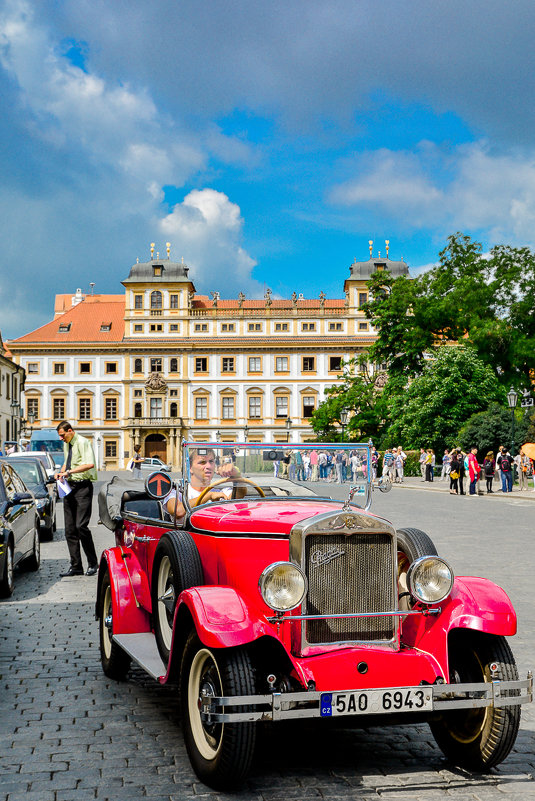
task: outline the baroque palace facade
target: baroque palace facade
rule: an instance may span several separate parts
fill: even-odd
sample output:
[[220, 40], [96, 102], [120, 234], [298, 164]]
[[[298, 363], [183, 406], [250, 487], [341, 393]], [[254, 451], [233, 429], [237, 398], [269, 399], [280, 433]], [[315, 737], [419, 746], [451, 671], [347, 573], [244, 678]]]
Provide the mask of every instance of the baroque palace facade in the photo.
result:
[[22, 412], [35, 428], [55, 427], [60, 420], [69, 419], [80, 433], [92, 438], [100, 469], [122, 469], [139, 442], [145, 456], [157, 456], [179, 469], [181, 439], [201, 441], [302, 442], [313, 437], [309, 419], [329, 387], [338, 381], [345, 362], [368, 348], [375, 335], [361, 308], [368, 298], [367, 281], [374, 270], [388, 269], [395, 277], [408, 274], [408, 264], [388, 258], [373, 257], [371, 242], [369, 260], [351, 263], [342, 298], [328, 300], [322, 292], [317, 300], [295, 294], [288, 301], [274, 298], [269, 288], [262, 299], [247, 299], [241, 292], [237, 299], [222, 299], [218, 292], [209, 297], [197, 294], [186, 264], [170, 260], [168, 244], [166, 259], [155, 258], [152, 245], [150, 261], [133, 264], [121, 295], [74, 294], [56, 296], [54, 320], [36, 330], [8, 343], [13, 359], [27, 371]]

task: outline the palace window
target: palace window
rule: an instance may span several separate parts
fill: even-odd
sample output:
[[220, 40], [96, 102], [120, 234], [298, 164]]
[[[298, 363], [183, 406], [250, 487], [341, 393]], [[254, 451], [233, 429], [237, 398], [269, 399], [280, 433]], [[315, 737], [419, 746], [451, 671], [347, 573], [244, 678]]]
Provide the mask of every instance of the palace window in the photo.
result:
[[135, 396], [133, 397], [142, 397], [142, 390], [140, 389], [134, 389], [133, 395]]
[[309, 357], [303, 357], [303, 372], [314, 372], [315, 370], [315, 357], [307, 356]]
[[65, 374], [65, 363], [54, 363], [53, 368], [53, 373], [57, 375], [61, 375]]
[[262, 330], [262, 324], [258, 322], [254, 322], [256, 323], [248, 323], [248, 331], [251, 332], [261, 332]]
[[316, 330], [316, 323], [312, 322], [304, 322], [302, 325], [302, 331], [305, 332], [311, 332]]
[[143, 331], [143, 325], [141, 324], [134, 324], [134, 332], [137, 333], [142, 333]]
[[365, 323], [361, 322], [358, 327], [359, 329], [359, 331], [367, 331], [368, 329], [368, 323]]
[[204, 396], [195, 398], [195, 419], [199, 420], [208, 418], [208, 398]]
[[359, 296], [359, 307], [368, 302], [368, 293], [366, 292], [360, 292], [358, 298]]
[[33, 374], [35, 374], [39, 372], [39, 364], [37, 363], [28, 363], [27, 368], [27, 372]]
[[162, 359], [159, 357], [152, 357], [150, 360], [150, 368], [151, 372], [162, 372]]
[[134, 361], [134, 372], [136, 373], [140, 373], [143, 371], [142, 360], [141, 358], [136, 358]]
[[276, 357], [276, 364], [275, 368], [276, 372], [287, 372], [288, 370], [288, 357]]
[[65, 398], [54, 398], [53, 403], [53, 410], [54, 420], [60, 421], [64, 420], [65, 416]]
[[175, 418], [178, 416], [178, 406], [176, 402], [171, 402], [169, 407], [170, 413], [170, 417]]
[[195, 372], [207, 372], [207, 357], [196, 357], [195, 360]]
[[117, 458], [117, 442], [114, 440], [105, 440], [105, 458]]
[[235, 362], [234, 357], [222, 357], [222, 373], [235, 372]]
[[39, 398], [28, 398], [26, 406], [26, 415], [28, 419], [32, 414], [36, 420], [39, 419]]
[[91, 372], [91, 363], [89, 362], [81, 362], [79, 365], [79, 370], [80, 374], [90, 374]]
[[79, 420], [91, 420], [91, 398], [84, 397], [79, 399]]
[[233, 396], [222, 396], [222, 419], [235, 419], [235, 400]]
[[177, 309], [179, 308], [178, 299], [179, 298], [178, 294], [170, 294], [170, 309]]
[[169, 329], [171, 333], [177, 333], [179, 330], [179, 326], [180, 325], [172, 323], [174, 324], [170, 324]]
[[137, 293], [134, 297], [134, 309], [139, 310], [143, 308], [143, 295]]
[[249, 357], [249, 372], [261, 372], [262, 366], [261, 357], [257, 356], [258, 357]]
[[287, 332], [289, 329], [288, 323], [275, 323], [275, 331], [278, 332]]
[[342, 331], [343, 329], [343, 323], [341, 322], [330, 322], [328, 326], [328, 330], [331, 331]]
[[314, 396], [303, 396], [303, 417], [308, 418], [312, 417], [312, 415], [315, 409], [315, 400]]
[[134, 405], [134, 417], [139, 418], [143, 417], [142, 416], [142, 403], [138, 402], [137, 401]]
[[275, 401], [276, 414], [276, 418], [288, 418], [288, 407], [289, 405], [288, 400], [288, 396], [276, 396]]
[[152, 292], [150, 296], [150, 308], [153, 310], [157, 310], [162, 309], [162, 295], [161, 291], [157, 290]]
[[235, 324], [233, 323], [222, 323], [221, 326], [221, 331], [224, 332], [234, 332], [235, 330]]
[[176, 358], [171, 358], [170, 361], [170, 373], [174, 373], [178, 372], [178, 359]]
[[153, 333], [158, 333], [163, 332], [163, 324], [159, 323], [161, 324], [150, 324], [150, 332]]
[[106, 362], [105, 365], [105, 370], [106, 374], [117, 374], [118, 370], [118, 366], [117, 362]]
[[208, 324], [206, 323], [195, 323], [194, 327], [194, 331], [197, 332], [207, 332], [208, 330]]
[[116, 420], [118, 416], [117, 413], [117, 399], [114, 397], [107, 397], [105, 400], [105, 420]]
[[161, 397], [152, 397], [150, 400], [150, 417], [154, 419], [155, 418], [162, 418], [162, 406], [163, 406]]
[[329, 356], [329, 372], [336, 372], [341, 371], [342, 367], [342, 356]]
[[258, 396], [249, 396], [248, 401], [248, 418], [259, 419], [261, 418], [261, 403], [262, 399]]

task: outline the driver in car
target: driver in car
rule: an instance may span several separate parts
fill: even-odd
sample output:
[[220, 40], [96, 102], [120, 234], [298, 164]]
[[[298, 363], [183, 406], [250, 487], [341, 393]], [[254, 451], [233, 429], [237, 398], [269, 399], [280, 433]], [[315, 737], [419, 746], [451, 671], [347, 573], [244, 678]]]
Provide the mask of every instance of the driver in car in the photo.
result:
[[[237, 479], [242, 475], [230, 458], [226, 457], [217, 468], [214, 449], [191, 449], [190, 454], [190, 481], [188, 485], [188, 500], [193, 503], [206, 488], [219, 478]], [[184, 507], [180, 495], [177, 503], [176, 491], [172, 490], [166, 497], [163, 502], [165, 508], [170, 514], [179, 518], [185, 515], [186, 511]], [[233, 488], [229, 487], [222, 490], [216, 488], [206, 493], [203, 497], [203, 502], [210, 502], [231, 499]], [[246, 494], [246, 487], [236, 487], [235, 496], [240, 498]]]

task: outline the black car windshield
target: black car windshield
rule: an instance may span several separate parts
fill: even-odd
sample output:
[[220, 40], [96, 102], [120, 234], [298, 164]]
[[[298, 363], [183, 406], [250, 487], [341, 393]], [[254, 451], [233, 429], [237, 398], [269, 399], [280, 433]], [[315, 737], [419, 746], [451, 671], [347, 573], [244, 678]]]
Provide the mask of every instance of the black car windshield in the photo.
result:
[[19, 459], [11, 457], [10, 462], [16, 471], [27, 485], [34, 486], [43, 482], [42, 476], [40, 472], [37, 464], [28, 458], [21, 458]]

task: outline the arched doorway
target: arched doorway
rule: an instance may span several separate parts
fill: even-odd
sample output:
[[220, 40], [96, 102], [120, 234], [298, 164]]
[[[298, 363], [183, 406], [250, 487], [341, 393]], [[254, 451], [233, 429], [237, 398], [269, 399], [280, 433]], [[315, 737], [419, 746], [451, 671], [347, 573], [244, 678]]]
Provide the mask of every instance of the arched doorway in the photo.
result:
[[148, 458], [151, 457], [159, 457], [163, 462], [167, 463], [167, 439], [161, 434], [149, 434], [144, 441], [144, 456]]

